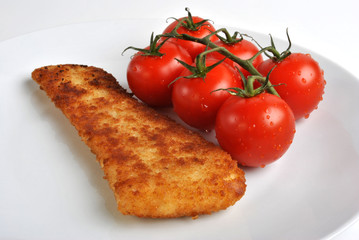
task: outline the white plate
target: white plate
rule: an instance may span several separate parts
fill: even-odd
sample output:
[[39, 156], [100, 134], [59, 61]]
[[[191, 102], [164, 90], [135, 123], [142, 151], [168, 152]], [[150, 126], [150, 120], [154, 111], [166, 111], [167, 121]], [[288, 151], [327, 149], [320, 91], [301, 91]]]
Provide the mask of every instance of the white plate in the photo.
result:
[[[125, 47], [132, 45], [142, 47], [147, 45], [151, 32], [160, 33], [166, 24], [164, 20], [158, 21], [129, 20], [113, 22], [98, 22], [66, 26], [33, 33], [0, 43], [0, 153], [0, 238], [25, 239], [223, 239], [317, 239], [333, 236], [358, 218], [359, 204], [359, 193], [357, 185], [359, 181], [359, 113], [357, 107], [359, 100], [359, 81], [332, 62], [313, 53], [313, 57], [318, 60], [325, 71], [327, 83], [324, 100], [309, 119], [298, 122], [297, 131], [293, 145], [283, 158], [263, 169], [246, 169], [248, 189], [243, 199], [227, 210], [194, 220], [187, 218], [161, 220], [143, 219], [123, 215], [117, 211], [113, 195], [94, 156], [78, 136], [76, 131], [62, 114], [30, 78], [31, 70], [44, 65], [67, 63], [75, 63], [91, 65], [103, 68], [114, 75], [126, 89], [125, 72], [131, 53], [121, 54]], [[268, 43], [268, 35], [251, 33], [263, 44]], [[279, 49], [286, 49], [286, 43], [278, 41]], [[307, 51], [294, 45], [293, 51]]]

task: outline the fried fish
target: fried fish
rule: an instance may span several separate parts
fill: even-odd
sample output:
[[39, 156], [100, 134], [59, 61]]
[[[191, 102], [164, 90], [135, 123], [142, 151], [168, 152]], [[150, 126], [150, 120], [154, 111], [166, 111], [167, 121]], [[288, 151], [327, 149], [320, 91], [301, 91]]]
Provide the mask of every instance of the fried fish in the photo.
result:
[[48, 66], [36, 69], [32, 72], [32, 77], [48, 95], [54, 103], [66, 116], [78, 131], [81, 138], [96, 156], [115, 196], [119, 211], [126, 215], [134, 215], [139, 217], [160, 218], [169, 218], [187, 216], [195, 217], [201, 214], [209, 214], [229, 207], [237, 202], [244, 195], [246, 187], [244, 172], [238, 168], [237, 163], [225, 152], [215, 145], [202, 138], [199, 134], [189, 130], [169, 118], [158, 113], [153, 109], [140, 102], [119, 85], [115, 78], [104, 70], [94, 67], [67, 64], [67, 65]]

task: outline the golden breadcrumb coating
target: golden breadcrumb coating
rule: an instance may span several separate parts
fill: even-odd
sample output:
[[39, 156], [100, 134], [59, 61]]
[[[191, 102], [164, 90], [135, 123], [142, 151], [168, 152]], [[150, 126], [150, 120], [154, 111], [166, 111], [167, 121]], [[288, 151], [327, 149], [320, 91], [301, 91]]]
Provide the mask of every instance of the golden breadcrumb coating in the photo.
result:
[[82, 65], [59, 65], [39, 68], [33, 71], [32, 77], [62, 111], [78, 131], [82, 139], [96, 156], [115, 195], [119, 210], [126, 215], [135, 215], [140, 217], [167, 218], [186, 216], [196, 216], [200, 214], [209, 214], [226, 208], [232, 205], [243, 196], [246, 188], [244, 172], [237, 167], [237, 163], [225, 152], [218, 147], [202, 138], [199, 134], [189, 130], [165, 116], [158, 113], [134, 98], [121, 87], [113, 76], [101, 69]]

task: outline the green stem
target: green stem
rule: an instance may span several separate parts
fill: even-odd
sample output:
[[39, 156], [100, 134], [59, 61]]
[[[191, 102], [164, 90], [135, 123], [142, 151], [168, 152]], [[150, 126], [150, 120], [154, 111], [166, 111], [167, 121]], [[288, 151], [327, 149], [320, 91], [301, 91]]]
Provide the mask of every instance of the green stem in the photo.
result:
[[[202, 38], [197, 38], [187, 34], [178, 34], [177, 31], [178, 28], [181, 24], [181, 20], [177, 25], [172, 31], [171, 33], [167, 33], [165, 34], [159, 35], [160, 37], [175, 38], [200, 43], [206, 46], [211, 49], [206, 51], [216, 51], [233, 61], [237, 63], [242, 67], [248, 71], [251, 75], [258, 76], [264, 78], [259, 71], [254, 67], [252, 63], [254, 59], [262, 53], [265, 53], [266, 51], [270, 52], [276, 56], [281, 54], [276, 50], [274, 46], [270, 46], [260, 49], [257, 54], [248, 60], [244, 60], [236, 56], [226, 49], [226, 48], [218, 46], [210, 40], [211, 36], [220, 32], [223, 32], [226, 36], [229, 35], [228, 31], [224, 28], [218, 30]], [[280, 96], [269, 81], [267, 85], [268, 86], [267, 91], [275, 95]], [[204, 55], [207, 53], [203, 52], [203, 54]]]
[[252, 96], [254, 95], [254, 91], [253, 84], [256, 79], [256, 76], [249, 76], [247, 79], [246, 86], [244, 86], [246, 91]]
[[[225, 48], [217, 46], [217, 45], [210, 41], [208, 37], [200, 38], [196, 38], [186, 34], [181, 34], [183, 35], [179, 35], [179, 38], [185, 40], [195, 41], [203, 44], [206, 45], [211, 48], [214, 49], [226, 57], [237, 63], [242, 67], [247, 70], [250, 74], [255, 75], [262, 76], [258, 71], [253, 65], [252, 63], [252, 59], [248, 60], [244, 60], [236, 56], [229, 51]], [[268, 87], [267, 91], [271, 93], [272, 94], [279, 96], [279, 95], [270, 82], [268, 82]], [[265, 51], [270, 51], [270, 52], [275, 51], [277, 51], [270, 46], [260, 50], [258, 54], [259, 54]]]

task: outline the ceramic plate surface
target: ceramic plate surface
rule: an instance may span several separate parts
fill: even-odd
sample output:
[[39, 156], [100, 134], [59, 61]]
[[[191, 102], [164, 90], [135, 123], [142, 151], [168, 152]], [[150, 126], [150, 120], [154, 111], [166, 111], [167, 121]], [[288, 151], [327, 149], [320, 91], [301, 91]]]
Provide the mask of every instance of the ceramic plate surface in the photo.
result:
[[[280, 160], [262, 169], [246, 169], [247, 191], [244, 197], [232, 207], [208, 216], [201, 216], [196, 220], [187, 218], [156, 220], [125, 216], [117, 211], [114, 197], [93, 154], [80, 139], [75, 129], [31, 79], [31, 72], [36, 68], [46, 65], [71, 63], [91, 65], [102, 68], [115, 76], [123, 87], [128, 88], [125, 73], [132, 52], [121, 53], [128, 45], [143, 47], [148, 45], [151, 32], [159, 33], [167, 25], [165, 21], [126, 20], [113, 22], [96, 22], [65, 26], [24, 35], [0, 43], [0, 217], [0, 239], [199, 239], [319, 239], [332, 237], [358, 218], [359, 204], [359, 192], [357, 186], [359, 179], [359, 113], [357, 105], [359, 101], [359, 80], [332, 62], [310, 51], [294, 46], [292, 50], [310, 52], [324, 70], [327, 83], [323, 101], [308, 119], [297, 122], [297, 132], [292, 146]], [[270, 43], [267, 34], [250, 33], [262, 44]], [[285, 50], [286, 42], [277, 41], [278, 48]], [[207, 135], [207, 139], [214, 140], [213, 135]]]

